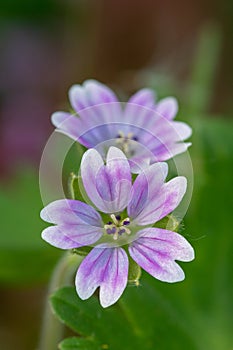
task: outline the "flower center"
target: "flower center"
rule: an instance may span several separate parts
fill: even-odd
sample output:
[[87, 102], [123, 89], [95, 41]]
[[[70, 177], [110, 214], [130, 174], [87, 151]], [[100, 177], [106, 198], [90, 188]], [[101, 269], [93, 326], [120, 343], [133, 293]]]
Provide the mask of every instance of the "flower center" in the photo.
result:
[[117, 241], [118, 237], [125, 233], [129, 235], [131, 232], [131, 231], [127, 226], [131, 225], [130, 224], [130, 220], [128, 217], [122, 220], [120, 215], [116, 215], [112, 214], [110, 216], [112, 220], [113, 221], [110, 221], [106, 224], [104, 226], [105, 229], [107, 234], [111, 234], [113, 235], [113, 239]]
[[116, 137], [116, 144], [121, 148], [124, 153], [128, 154], [133, 151], [131, 149], [130, 151], [130, 146], [132, 146], [132, 142], [130, 141], [138, 141], [138, 138], [131, 132], [129, 132], [126, 136], [123, 131], [119, 131]]

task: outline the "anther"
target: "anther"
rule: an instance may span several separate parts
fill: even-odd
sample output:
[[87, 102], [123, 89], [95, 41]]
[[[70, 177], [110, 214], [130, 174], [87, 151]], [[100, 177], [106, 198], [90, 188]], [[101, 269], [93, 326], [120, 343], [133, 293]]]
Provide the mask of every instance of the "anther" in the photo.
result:
[[120, 235], [126, 232], [127, 231], [123, 228], [120, 228], [118, 232], [119, 234]]
[[130, 224], [130, 221], [128, 220], [124, 220], [123, 223], [124, 226], [126, 226]]

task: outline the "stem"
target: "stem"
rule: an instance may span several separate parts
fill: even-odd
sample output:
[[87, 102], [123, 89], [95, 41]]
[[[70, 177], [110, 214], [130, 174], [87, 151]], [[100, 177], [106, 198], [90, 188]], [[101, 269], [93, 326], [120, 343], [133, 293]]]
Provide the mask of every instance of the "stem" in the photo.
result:
[[80, 257], [76, 254], [72, 254], [69, 252], [64, 254], [57, 264], [54, 270], [48, 289], [48, 296], [46, 302], [43, 319], [42, 327], [38, 350], [58, 350], [58, 344], [63, 338], [65, 327], [57, 318], [52, 312], [50, 305], [49, 300], [50, 295], [57, 289], [65, 285], [71, 285], [72, 283], [74, 273], [81, 261], [82, 257]]

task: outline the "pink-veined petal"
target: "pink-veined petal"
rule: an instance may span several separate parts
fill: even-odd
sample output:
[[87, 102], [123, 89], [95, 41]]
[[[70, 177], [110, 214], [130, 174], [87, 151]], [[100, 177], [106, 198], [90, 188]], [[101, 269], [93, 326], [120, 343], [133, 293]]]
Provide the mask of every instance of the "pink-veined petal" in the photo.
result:
[[143, 88], [130, 97], [130, 98], [127, 103], [131, 103], [140, 105], [145, 106], [150, 108], [154, 107], [155, 103], [156, 96], [155, 92], [151, 89], [145, 88]]
[[113, 91], [105, 85], [95, 80], [87, 80], [81, 85], [74, 85], [70, 88], [69, 92], [69, 96], [72, 107], [78, 112], [83, 109], [97, 105], [102, 104], [114, 102], [118, 102], [117, 98]]
[[156, 188], [151, 187], [149, 182], [149, 187], [147, 203], [145, 204], [143, 209], [135, 219], [135, 222], [139, 225], [145, 225], [152, 224], [158, 221], [172, 212], [180, 203], [186, 191], [187, 186], [187, 182], [186, 178], [182, 176], [177, 176], [179, 177], [174, 178], [168, 182], [162, 185], [160, 191]]
[[100, 215], [94, 208], [87, 204], [83, 202], [77, 200], [67, 199], [60, 199], [62, 200], [57, 200], [49, 204], [44, 208], [42, 210], [40, 215], [43, 220], [50, 223], [57, 224], [85, 224], [93, 226], [102, 227], [102, 220]]
[[173, 97], [167, 97], [161, 100], [157, 103], [155, 108], [157, 112], [167, 119], [170, 120], [174, 119], [178, 111], [178, 105], [177, 100]]
[[183, 271], [179, 265], [174, 261], [176, 260], [188, 262], [194, 259], [194, 250], [186, 239], [182, 236], [174, 232], [156, 228], [148, 228], [138, 232], [139, 238], [133, 242], [129, 248], [129, 252], [132, 258], [146, 271], [154, 277], [162, 281], [173, 283], [174, 282], [182, 281], [185, 276]]
[[88, 299], [95, 291], [100, 286], [100, 302], [103, 307], [107, 307], [115, 303], [121, 296], [127, 284], [128, 274], [128, 258], [126, 252], [121, 248], [102, 248], [98, 246], [94, 248], [82, 262], [78, 270], [75, 283], [77, 292], [81, 299]]
[[166, 163], [156, 163], [143, 170], [137, 177], [132, 187], [132, 192], [131, 199], [128, 206], [127, 211], [128, 209], [128, 215], [132, 218], [136, 218], [148, 203], [149, 197], [150, 199], [153, 193], [153, 196], [160, 191], [163, 185], [167, 175], [168, 171], [168, 167]]
[[84, 187], [88, 196], [97, 208], [106, 213], [112, 213], [121, 211], [127, 206], [129, 199], [131, 187], [131, 178], [130, 167], [127, 158], [121, 150], [115, 147], [110, 147], [107, 154], [107, 163], [105, 167], [103, 160], [99, 153], [93, 149], [86, 152], [83, 157], [81, 165], [81, 174]]
[[86, 225], [69, 225], [61, 225], [51, 226], [42, 231], [42, 238], [47, 242], [53, 246], [63, 249], [68, 249], [91, 245], [97, 242], [101, 237], [103, 233], [103, 228]]

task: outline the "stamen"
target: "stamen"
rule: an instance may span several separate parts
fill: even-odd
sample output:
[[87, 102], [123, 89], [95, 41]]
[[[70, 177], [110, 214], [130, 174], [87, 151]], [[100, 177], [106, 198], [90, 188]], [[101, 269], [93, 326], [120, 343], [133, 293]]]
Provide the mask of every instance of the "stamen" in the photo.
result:
[[118, 225], [119, 222], [118, 221], [115, 215], [113, 214], [110, 215], [110, 216], [113, 221], [114, 224], [117, 225]]
[[105, 224], [104, 227], [106, 230], [110, 228], [110, 230], [113, 226], [113, 224], [109, 225], [110, 224]]
[[130, 150], [130, 141], [138, 141], [137, 135], [136, 137], [132, 132], [130, 132], [126, 135], [125, 133], [120, 130], [116, 136], [117, 139], [116, 142], [125, 153], [133, 152], [134, 151]]
[[125, 232], [129, 235], [131, 232], [131, 230], [126, 227], [124, 227]]
[[130, 131], [127, 135], [127, 139], [132, 139], [133, 137], [133, 133], [131, 132]]
[[125, 233], [129, 235], [131, 232], [131, 230], [127, 227], [130, 223], [130, 219], [128, 217], [120, 221], [121, 220], [121, 216], [119, 215], [111, 214], [110, 216], [112, 220], [113, 221], [110, 221], [106, 224], [104, 226], [105, 229], [107, 234], [112, 234], [114, 240], [117, 240], [119, 236]]
[[123, 150], [125, 154], [126, 152], [126, 155], [129, 151], [129, 146], [127, 142], [125, 142], [123, 146]]
[[[128, 217], [124, 219], [123, 219], [120, 224], [122, 227], [122, 225], [127, 225], [127, 223], [130, 223], [130, 219]], [[125, 223], [126, 221], [126, 224]]]
[[113, 239], [116, 240], [118, 239], [118, 231], [113, 235]]
[[130, 220], [128, 217], [126, 218], [125, 219], [121, 221], [120, 225], [122, 226], [123, 225], [129, 225], [130, 224]]

